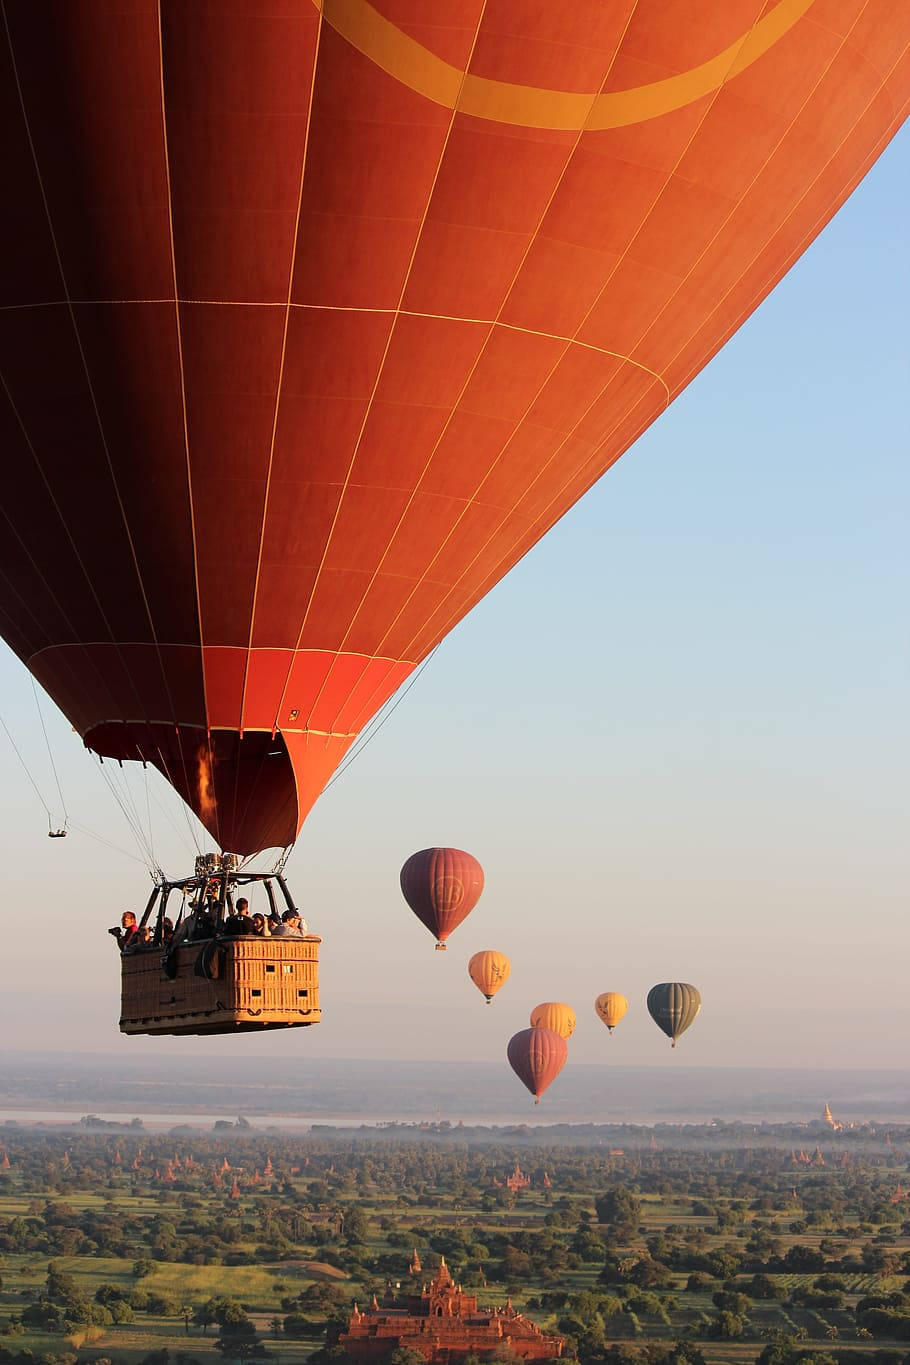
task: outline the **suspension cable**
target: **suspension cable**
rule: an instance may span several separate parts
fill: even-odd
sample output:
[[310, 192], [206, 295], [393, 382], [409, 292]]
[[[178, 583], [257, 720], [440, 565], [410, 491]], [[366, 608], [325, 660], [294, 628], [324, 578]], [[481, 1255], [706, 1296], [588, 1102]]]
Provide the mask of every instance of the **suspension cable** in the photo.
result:
[[57, 768], [51, 747], [42, 711], [38, 692], [34, 677], [30, 674], [30, 680], [41, 727], [47, 751], [64, 816], [64, 829], [68, 826], [69, 816]]
[[144, 841], [141, 829], [135, 825], [130, 813], [113, 780], [106, 770], [99, 754], [99, 762], [97, 766], [102, 778], [121, 811], [140, 854], [140, 859], [153, 872], [154, 861], [150, 856], [148, 849], [144, 845]]
[[[333, 785], [362, 753], [383, 727], [428, 666], [441, 646], [441, 641], [434, 648], [409, 680], [406, 686], [394, 697], [389, 699], [372, 720], [355, 742], [345, 760], [324, 788], [323, 793]], [[271, 870], [273, 876], [283, 874], [288, 861], [296, 846], [295, 839], [279, 853]]]
[[125, 857], [144, 866], [148, 869], [146, 861], [84, 825], [72, 819], [70, 823], [72, 829], [102, 844]]
[[373, 740], [418, 680], [441, 646], [437, 645], [420, 666], [408, 682], [407, 686], [388, 702], [380, 710], [355, 743], [344, 761], [323, 790], [326, 791], [337, 781]]
[[28, 779], [47, 815], [49, 830], [53, 828], [51, 811], [40, 790], [26, 762], [2, 716], [0, 716], [0, 722], [15, 753]]

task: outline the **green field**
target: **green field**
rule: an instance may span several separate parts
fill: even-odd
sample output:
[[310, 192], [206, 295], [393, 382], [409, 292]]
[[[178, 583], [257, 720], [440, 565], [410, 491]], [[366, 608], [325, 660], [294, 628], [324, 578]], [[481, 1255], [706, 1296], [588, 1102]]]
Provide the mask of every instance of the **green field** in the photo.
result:
[[[910, 1265], [910, 1225], [894, 1201], [905, 1166], [901, 1157], [854, 1159], [849, 1171], [793, 1171], [785, 1153], [639, 1153], [627, 1161], [588, 1149], [509, 1149], [420, 1143], [310, 1140], [301, 1166], [300, 1144], [250, 1138], [232, 1144], [228, 1162], [221, 1139], [22, 1136], [7, 1141], [10, 1169], [0, 1171], [0, 1361], [44, 1365], [105, 1360], [126, 1365], [269, 1359], [288, 1365], [323, 1349], [327, 1326], [404, 1280], [414, 1246], [429, 1277], [444, 1252], [457, 1277], [489, 1307], [507, 1298], [586, 1361], [630, 1360], [658, 1365], [675, 1344], [711, 1365], [753, 1362], [778, 1342], [780, 1361], [820, 1358], [903, 1360], [904, 1320], [910, 1330], [910, 1299], [902, 1290]], [[504, 1184], [518, 1154], [531, 1184], [513, 1193]], [[200, 1309], [214, 1299], [223, 1321], [202, 1323]]]

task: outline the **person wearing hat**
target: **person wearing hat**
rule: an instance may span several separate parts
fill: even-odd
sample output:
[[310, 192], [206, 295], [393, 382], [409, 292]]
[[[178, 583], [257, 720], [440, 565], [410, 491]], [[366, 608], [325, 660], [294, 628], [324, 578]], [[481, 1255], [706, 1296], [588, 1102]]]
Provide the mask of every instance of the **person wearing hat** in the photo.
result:
[[272, 937], [302, 937], [306, 931], [307, 926], [297, 910], [289, 909], [283, 913], [280, 924], [272, 930]]

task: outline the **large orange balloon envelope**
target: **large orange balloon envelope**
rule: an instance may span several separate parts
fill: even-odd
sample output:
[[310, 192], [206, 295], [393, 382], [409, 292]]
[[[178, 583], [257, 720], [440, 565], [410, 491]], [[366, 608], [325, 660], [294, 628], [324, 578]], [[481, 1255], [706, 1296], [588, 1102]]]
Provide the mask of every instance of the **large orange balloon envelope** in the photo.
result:
[[535, 1097], [535, 1103], [539, 1103], [540, 1098], [562, 1069], [567, 1059], [568, 1051], [565, 1039], [551, 1028], [532, 1027], [515, 1034], [509, 1041], [507, 1049], [508, 1060], [514, 1072]]
[[575, 1030], [577, 1021], [575, 1013], [570, 1006], [562, 1002], [551, 1001], [539, 1004], [532, 1011], [530, 1017], [530, 1024], [534, 1027], [541, 1027], [551, 1029], [567, 1040], [571, 1037]]
[[508, 958], [503, 954], [494, 950], [483, 950], [473, 955], [468, 964], [468, 972], [473, 982], [485, 996], [487, 1004], [491, 1003], [493, 995], [504, 985], [510, 974], [511, 966]]
[[0, 217], [0, 323], [0, 439], [7, 475], [0, 484], [0, 632], [97, 754], [157, 765], [223, 847], [242, 853], [288, 843], [359, 733], [433, 648], [665, 410], [810, 244], [900, 127], [910, 93], [908, 0], [565, 0], [560, 4], [472, 0], [269, 4], [99, 3], [5, 0], [0, 53], [4, 210]]
[[614, 992], [604, 992], [597, 996], [594, 1005], [597, 1015], [606, 1026], [611, 1034], [616, 1026], [626, 1014], [629, 1006], [627, 998], [622, 994]]
[[436, 950], [444, 950], [446, 939], [474, 908], [484, 888], [484, 875], [480, 863], [470, 854], [455, 848], [430, 848], [415, 853], [403, 865], [400, 876], [401, 890], [410, 908], [437, 939]]

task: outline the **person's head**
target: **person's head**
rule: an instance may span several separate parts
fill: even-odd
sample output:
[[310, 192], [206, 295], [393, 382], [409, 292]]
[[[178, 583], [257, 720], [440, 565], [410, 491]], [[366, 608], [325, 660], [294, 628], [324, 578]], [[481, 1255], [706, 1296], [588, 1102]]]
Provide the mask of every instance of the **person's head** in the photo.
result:
[[134, 912], [126, 911], [121, 915], [121, 926], [123, 929], [136, 928], [136, 916]]
[[138, 930], [138, 941], [141, 943], [152, 943], [152, 931], [147, 925]]
[[162, 926], [164, 930], [172, 932], [174, 927], [172, 920], [170, 918], [165, 916], [162, 921]]
[[252, 925], [256, 933], [260, 934], [264, 933], [265, 923], [264, 917], [261, 913], [252, 914], [251, 921]]
[[300, 916], [298, 911], [291, 909], [287, 909], [282, 916], [282, 921], [292, 927], [298, 927], [300, 923]]
[[236, 903], [236, 912], [238, 915], [245, 916], [249, 914], [248, 899], [240, 897]]

